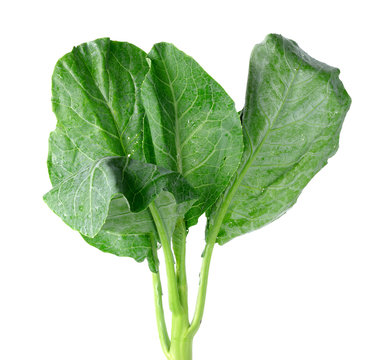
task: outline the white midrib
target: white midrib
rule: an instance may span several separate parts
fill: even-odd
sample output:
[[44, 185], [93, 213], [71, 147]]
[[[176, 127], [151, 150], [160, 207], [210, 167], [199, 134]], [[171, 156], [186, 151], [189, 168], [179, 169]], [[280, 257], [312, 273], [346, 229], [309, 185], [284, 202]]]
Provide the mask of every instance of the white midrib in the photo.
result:
[[[246, 174], [267, 138], [269, 133], [280, 113], [284, 105], [297, 76], [300, 67], [299, 65], [287, 89], [284, 97], [281, 104], [274, 117], [270, 125], [262, 139], [256, 148], [254, 152], [252, 151], [250, 156], [248, 160], [244, 162], [242, 168], [240, 172], [236, 172], [234, 180], [231, 186], [224, 197], [220, 206], [216, 212], [214, 223], [221, 224], [226, 213], [232, 201], [234, 196], [242, 182]], [[219, 225], [213, 240], [216, 241], [218, 232], [220, 229]], [[248, 137], [250, 135], [246, 132]]]
[[[85, 58], [82, 57], [82, 60], [94, 83], [97, 88], [103, 99], [103, 103], [107, 106], [112, 116], [113, 120], [113, 122], [117, 131], [117, 138], [118, 138], [122, 148], [125, 157], [126, 155], [127, 157], [127, 152], [124, 144], [122, 140], [122, 133], [120, 128], [115, 114], [110, 102], [110, 100], [103, 92], [94, 75], [93, 75], [85, 61]], [[112, 54], [116, 60], [130, 75], [133, 81], [135, 92], [136, 93], [135, 83], [134, 79], [129, 70], [124, 67], [115, 56], [116, 55]], [[108, 75], [109, 80], [110, 79], [109, 68], [108, 70], [107, 63], [106, 62], [105, 69]], [[109, 97], [112, 91], [110, 87], [111, 82], [109, 82]], [[81, 86], [81, 85], [78, 80], [74, 78], [79, 85]], [[69, 70], [69, 73], [70, 71], [72, 77], [74, 77], [73, 73]]]
[[297, 68], [291, 81], [286, 91], [284, 98], [283, 98], [280, 106], [270, 124], [270, 125], [266, 131], [266, 132], [262, 139], [248, 160], [245, 165], [246, 171], [250, 167], [265, 142], [273, 127], [275, 122], [279, 116], [281, 112], [281, 111], [285, 104], [291, 89], [296, 79], [298, 73], [300, 69], [301, 63]]
[[175, 131], [174, 130], [175, 136], [176, 158], [177, 173], [178, 172], [182, 174], [182, 163], [181, 146], [180, 135], [179, 118], [178, 113], [177, 102], [174, 89], [173, 88], [171, 79], [165, 62], [158, 49], [156, 47], [156, 50], [158, 53], [165, 70], [168, 79], [170, 91], [171, 91], [174, 109]]

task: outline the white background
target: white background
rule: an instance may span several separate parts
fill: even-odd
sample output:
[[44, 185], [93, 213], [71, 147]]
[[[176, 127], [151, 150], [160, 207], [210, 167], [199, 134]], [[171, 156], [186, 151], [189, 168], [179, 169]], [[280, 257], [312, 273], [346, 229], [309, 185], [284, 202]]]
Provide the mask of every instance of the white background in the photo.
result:
[[[88, 245], [49, 210], [42, 200], [42, 195], [50, 189], [46, 165], [48, 134], [56, 126], [50, 103], [50, 80], [55, 62], [75, 45], [101, 37], [130, 42], [148, 51], [155, 42], [170, 41], [195, 58], [234, 98], [238, 109], [242, 108], [247, 77], [249, 55], [254, 45], [272, 31], [293, 39], [313, 57], [342, 69], [341, 78], [354, 101], [345, 122], [338, 153], [305, 189], [297, 204], [283, 217], [269, 226], [215, 249], [211, 270], [205, 316], [194, 346], [194, 360], [226, 359], [279, 360], [377, 360], [377, 292], [376, 141], [377, 127], [376, 104], [377, 31], [373, 1], [187, 1], [4, 1], [0, 8], [1, 46], [0, 68], [1, 134], [1, 153], [0, 342], [0, 360], [80, 360], [163, 359], [155, 325], [151, 276], [145, 263], [139, 264], [130, 259], [105, 254]], [[190, 233], [188, 243], [188, 261], [192, 306], [198, 282], [205, 219]]]

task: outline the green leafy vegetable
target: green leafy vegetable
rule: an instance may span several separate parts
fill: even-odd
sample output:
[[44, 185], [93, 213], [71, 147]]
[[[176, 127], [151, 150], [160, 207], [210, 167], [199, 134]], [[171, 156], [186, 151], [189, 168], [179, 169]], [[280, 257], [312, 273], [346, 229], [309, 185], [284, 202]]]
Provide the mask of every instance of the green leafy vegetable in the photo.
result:
[[144, 159], [142, 149], [142, 133], [144, 114], [140, 98], [140, 88], [149, 69], [145, 53], [131, 44], [111, 41], [107, 39], [101, 39], [78, 46], [58, 61], [53, 76], [52, 99], [53, 109], [58, 119], [58, 127], [64, 129], [67, 136], [85, 155], [95, 160], [108, 156], [122, 156], [130, 154], [137, 159]]
[[216, 212], [222, 208], [225, 199], [232, 198], [218, 235], [218, 242], [222, 244], [237, 236], [256, 229], [276, 219], [294, 204], [302, 190], [314, 175], [327, 163], [327, 159], [335, 153], [338, 147], [341, 125], [350, 105], [350, 99], [338, 77], [340, 71], [310, 57], [298, 47], [296, 43], [277, 35], [269, 35], [263, 43], [256, 46], [251, 57], [245, 105], [242, 114], [245, 150], [241, 165], [231, 184], [210, 213], [209, 224], [214, 221]]
[[[140, 88], [149, 69], [145, 52], [130, 44], [114, 42], [104, 38], [79, 46], [58, 61], [53, 76], [53, 109], [58, 119], [57, 129], [50, 134], [48, 165], [51, 181], [54, 187], [44, 198], [50, 208], [62, 218], [72, 228], [79, 231], [89, 243], [103, 250], [121, 256], [130, 256], [139, 262], [148, 257], [151, 268], [157, 271], [152, 258], [152, 242], [156, 243], [158, 238], [150, 212], [146, 208], [157, 196], [162, 206], [170, 210], [163, 212], [170, 223], [169, 233], [173, 231], [175, 224], [174, 218], [181, 216], [186, 212], [197, 197], [190, 185], [177, 173], [138, 160], [144, 160], [143, 145], [143, 131], [145, 114], [140, 99]], [[128, 220], [133, 226], [125, 226], [125, 217], [129, 212]], [[169, 191], [175, 197], [159, 193]], [[106, 221], [108, 214], [111, 218]]]
[[[140, 262], [147, 258], [151, 271], [156, 272], [157, 268], [156, 260], [153, 254], [153, 246], [157, 246], [158, 235], [151, 212], [147, 209], [141, 211], [136, 213], [131, 211], [128, 203], [124, 196], [117, 196], [112, 199], [106, 221], [97, 235], [92, 238], [83, 236], [86, 241], [90, 244], [105, 252], [108, 252], [120, 256], [126, 256], [131, 257]], [[161, 215], [166, 226], [168, 236], [171, 237], [178, 218], [183, 216], [195, 200], [195, 199], [182, 202], [177, 204], [173, 194], [163, 191], [156, 197], [155, 201], [157, 208], [163, 210]]]
[[155, 44], [148, 57], [151, 61], [151, 68], [142, 88], [142, 96], [153, 141], [153, 149], [149, 151], [155, 153], [150, 162], [154, 161], [159, 165], [180, 173], [192, 184], [199, 194], [199, 198], [187, 214], [186, 218], [188, 226], [194, 225], [200, 215], [212, 205], [227, 185], [238, 166], [242, 155], [242, 131], [239, 117], [235, 109], [233, 101], [225, 92], [200, 66], [196, 61], [170, 44], [164, 43]]
[[51, 209], [65, 221], [69, 226], [87, 236], [94, 237], [102, 228], [107, 216], [111, 199], [115, 196], [121, 194], [125, 197], [124, 209], [128, 209], [134, 213], [145, 210], [161, 191], [166, 190], [175, 195], [178, 204], [195, 198], [193, 190], [180, 174], [126, 157], [104, 157], [78, 172], [66, 178], [45, 195], [44, 199]]
[[[153, 279], [157, 324], [162, 349], [168, 360], [192, 360], [192, 340], [202, 322], [211, 257], [216, 243], [223, 244], [235, 237], [257, 229], [279, 217], [295, 203], [301, 191], [337, 150], [340, 130], [351, 101], [339, 78], [339, 70], [313, 59], [298, 47], [296, 43], [279, 35], [270, 35], [252, 51], [244, 110], [237, 113], [232, 99], [193, 59], [170, 44], [157, 43], [148, 54], [131, 44], [100, 39], [78, 46], [58, 61], [53, 76], [53, 108], [58, 120], [56, 130], [51, 133], [49, 143], [48, 169], [53, 188], [43, 197], [51, 209], [90, 244], [105, 252], [134, 258], [139, 263], [147, 258]], [[206, 239], [196, 306], [193, 317], [189, 317], [186, 271], [186, 237], [188, 230], [205, 211], [207, 218]], [[159, 265], [159, 247], [164, 253], [170, 310], [172, 314], [172, 328], [169, 334], [165, 323]]]

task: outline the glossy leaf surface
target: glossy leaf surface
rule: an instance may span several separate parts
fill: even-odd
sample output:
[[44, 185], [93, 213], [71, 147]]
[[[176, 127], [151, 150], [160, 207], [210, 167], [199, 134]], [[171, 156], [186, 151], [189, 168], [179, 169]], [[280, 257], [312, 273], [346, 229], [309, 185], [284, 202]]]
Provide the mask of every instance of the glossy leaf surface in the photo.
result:
[[129, 211], [133, 212], [136, 218], [138, 212], [145, 210], [148, 206], [162, 191], [166, 190], [172, 193], [178, 203], [187, 202], [195, 197], [191, 187], [180, 174], [126, 157], [105, 157], [82, 169], [75, 174], [66, 178], [45, 195], [44, 199], [51, 209], [67, 223], [72, 228], [89, 237], [94, 237], [101, 229], [108, 214], [110, 202], [116, 195], [123, 195], [129, 205]]
[[142, 97], [147, 117], [151, 139], [146, 145], [146, 151], [149, 155], [149, 161], [182, 174], [197, 191], [199, 196], [198, 200], [186, 215], [187, 226], [194, 225], [199, 217], [207, 208], [213, 204], [227, 185], [238, 166], [242, 153], [242, 132], [239, 117], [234, 107], [234, 103], [219, 84], [212, 79], [200, 66], [196, 61], [172, 45], [165, 43], [160, 43], [155, 45], [148, 55], [151, 61], [151, 69], [142, 88]]
[[54, 111], [58, 119], [58, 127], [64, 128], [66, 134], [84, 154], [94, 160], [108, 156], [122, 156], [130, 154], [136, 159], [143, 159], [142, 146], [142, 133], [144, 113], [142, 109], [140, 98], [140, 87], [149, 69], [146, 58], [146, 54], [138, 48], [128, 43], [116, 42], [105, 39], [99, 39], [94, 41], [80, 45], [60, 59], [56, 65], [53, 76], [52, 99]]
[[[50, 134], [48, 165], [51, 182], [54, 187], [45, 197], [46, 202], [69, 225], [82, 233], [87, 241], [102, 250], [122, 256], [133, 256], [138, 262], [151, 255], [151, 238], [157, 244], [153, 222], [145, 207], [154, 199], [163, 206], [174, 209], [175, 216], [183, 215], [196, 197], [191, 188], [180, 174], [145, 163], [143, 151], [143, 134], [144, 112], [141, 104], [140, 93], [141, 85], [149, 68], [144, 52], [131, 44], [114, 42], [104, 38], [80, 45], [57, 62], [53, 76], [53, 108], [58, 120], [57, 129]], [[113, 219], [106, 220], [109, 211], [109, 217], [129, 212], [132, 226], [126, 227], [127, 221], [120, 229]], [[172, 218], [166, 227], [172, 228]], [[144, 224], [137, 228], [136, 223]], [[100, 230], [105, 223], [105, 230]], [[147, 226], [146, 219], [150, 222]]]
[[251, 56], [245, 106], [242, 113], [245, 149], [240, 167], [227, 190], [210, 212], [208, 226], [213, 226], [214, 219], [226, 198], [231, 201], [219, 232], [217, 241], [222, 244], [237, 236], [256, 229], [278, 218], [294, 204], [303, 189], [314, 175], [323, 167], [338, 148], [339, 138], [342, 123], [351, 101], [338, 76], [339, 70], [313, 59], [300, 49], [296, 43], [277, 35], [269, 35], [264, 42], [255, 47]]
[[[147, 258], [150, 267], [152, 271], [156, 272], [157, 268], [153, 256], [153, 250], [152, 246], [157, 246], [157, 242], [158, 236], [154, 221], [148, 208], [137, 213], [131, 212], [128, 204], [124, 197], [118, 196], [111, 201], [108, 215], [105, 223], [98, 234], [92, 238], [84, 236], [84, 239], [90, 244], [105, 252], [109, 252], [119, 256], [128, 256], [132, 257], [139, 262]], [[177, 217], [183, 216], [191, 206], [195, 200], [190, 200], [177, 204], [174, 197], [171, 193], [163, 191], [158, 196], [155, 201], [156, 205], [160, 211], [163, 220], [165, 224], [168, 236], [172, 235], [176, 223]]]

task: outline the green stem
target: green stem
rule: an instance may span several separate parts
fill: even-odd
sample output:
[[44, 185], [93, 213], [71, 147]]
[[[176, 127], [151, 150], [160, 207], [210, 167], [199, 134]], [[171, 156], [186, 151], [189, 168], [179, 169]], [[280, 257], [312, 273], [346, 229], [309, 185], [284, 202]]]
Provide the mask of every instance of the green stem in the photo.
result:
[[226, 191], [223, 198], [222, 203], [218, 208], [216, 212], [211, 226], [209, 227], [206, 239], [206, 247], [205, 247], [200, 276], [200, 281], [195, 311], [192, 321], [187, 333], [188, 336], [194, 336], [198, 330], [202, 321], [204, 311], [206, 296], [208, 281], [210, 264], [213, 251], [222, 222], [234, 195], [246, 174], [248, 168], [246, 165], [239, 174], [236, 174], [231, 186]]
[[205, 249], [200, 276], [200, 281], [195, 311], [193, 319], [189, 328], [186, 336], [193, 337], [199, 329], [203, 316], [205, 304], [209, 273], [210, 263], [215, 242], [207, 243]]
[[188, 289], [187, 285], [186, 264], [186, 240], [187, 232], [185, 222], [183, 218], [178, 218], [176, 226], [173, 236], [173, 249], [175, 254], [176, 262], [176, 272], [178, 288], [179, 295], [180, 299], [183, 309], [184, 313], [188, 315]]
[[158, 234], [160, 239], [164, 254], [167, 275], [169, 304], [170, 309], [173, 314], [182, 313], [182, 308], [180, 302], [176, 277], [174, 265], [174, 258], [171, 249], [170, 240], [167, 234], [167, 230], [159, 212], [155, 204], [152, 202], [149, 206], [150, 211], [155, 223]]
[[189, 326], [189, 322], [186, 316], [184, 314], [177, 316], [173, 316], [172, 323], [172, 336], [171, 345], [169, 353], [170, 357], [170, 360], [192, 360], [192, 347], [193, 337], [187, 335], [187, 330]]
[[172, 360], [192, 360], [192, 337], [187, 336], [187, 331], [190, 325], [189, 321], [188, 306], [188, 294], [186, 270], [186, 240], [187, 232], [184, 217], [177, 219], [176, 227], [173, 236], [173, 246], [176, 262], [176, 272], [179, 296], [182, 307], [182, 313], [175, 315], [173, 314], [172, 320], [171, 343], [170, 351], [169, 352]]
[[[192, 360], [192, 337], [188, 336], [187, 332], [189, 325], [187, 299], [187, 283], [185, 265], [185, 252], [186, 230], [185, 224], [183, 219], [178, 220], [177, 227], [174, 235], [178, 245], [175, 250], [177, 261], [177, 269], [175, 272], [174, 263], [174, 259], [169, 238], [166, 230], [165, 225], [155, 204], [153, 202], [149, 207], [152, 216], [161, 242], [164, 253], [167, 275], [169, 299], [169, 306], [172, 313], [172, 319], [171, 342], [166, 327], [162, 301], [162, 294], [160, 277], [158, 273], [153, 273], [153, 279], [155, 299], [156, 316], [160, 340], [164, 354], [170, 360]], [[158, 264], [157, 250], [152, 246], [154, 257]]]
[[172, 357], [167, 359], [171, 360], [192, 360], [192, 345], [193, 339], [191, 338], [186, 338], [186, 339], [174, 342], [172, 346], [171, 356]]
[[163, 351], [165, 355], [169, 358], [169, 349], [171, 344], [169, 336], [167, 330], [162, 299], [162, 289], [159, 271], [159, 261], [157, 252], [157, 248], [155, 239], [151, 239], [151, 244], [153, 257], [157, 268], [157, 272], [152, 274], [154, 294], [154, 299], [156, 316], [158, 332], [161, 345]]
[[170, 339], [167, 330], [165, 319], [163, 306], [162, 299], [162, 289], [161, 285], [160, 276], [158, 272], [156, 273], [152, 273], [154, 293], [155, 308], [156, 314], [157, 324], [160, 341], [162, 349], [166, 357], [169, 359]]

